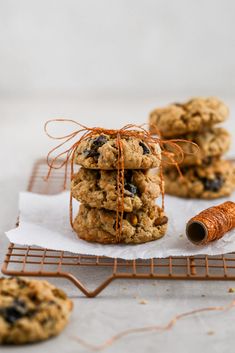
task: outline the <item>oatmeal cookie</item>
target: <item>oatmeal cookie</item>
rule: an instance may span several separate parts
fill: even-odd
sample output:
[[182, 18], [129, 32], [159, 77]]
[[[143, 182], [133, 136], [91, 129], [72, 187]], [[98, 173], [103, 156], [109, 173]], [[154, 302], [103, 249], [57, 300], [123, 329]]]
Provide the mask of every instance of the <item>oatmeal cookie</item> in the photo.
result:
[[[139, 210], [132, 213], [124, 213], [122, 229], [120, 241], [121, 243], [134, 244], [143, 243], [161, 238], [166, 232], [168, 220], [161, 208], [155, 205], [145, 211]], [[74, 222], [74, 228], [80, 238], [90, 242], [96, 242], [106, 244], [113, 244], [118, 242], [116, 235], [116, 212], [112, 211], [108, 211], [103, 209], [91, 208], [88, 206], [82, 204], [80, 207], [79, 212]]]
[[235, 188], [235, 166], [231, 162], [218, 159], [212, 162], [212, 164], [205, 166], [204, 165], [198, 166], [185, 167], [181, 168], [183, 178], [180, 177], [177, 170], [173, 167], [166, 169], [164, 173], [165, 189], [166, 193], [177, 196], [182, 197], [190, 198], [213, 199], [230, 195]]
[[212, 158], [220, 156], [228, 151], [231, 143], [231, 138], [229, 133], [225, 129], [221, 128], [212, 127], [212, 128], [206, 130], [200, 133], [191, 133], [184, 136], [179, 137], [179, 139], [184, 139], [196, 143], [199, 148], [197, 151], [196, 147], [189, 143], [181, 142], [177, 142], [178, 145], [181, 146], [185, 153], [185, 157], [182, 165], [197, 165], [208, 164], [212, 162]]
[[[86, 168], [93, 169], [101, 169], [106, 170], [113, 169], [117, 169], [118, 151], [116, 137], [110, 136], [105, 134], [101, 134], [88, 139], [81, 142], [77, 148], [75, 155], [75, 163], [79, 164]], [[124, 169], [145, 169], [159, 167], [161, 160], [161, 150], [158, 144], [145, 142], [137, 138], [131, 137], [123, 137], [122, 140], [124, 156]]]
[[207, 127], [211, 127], [215, 124], [223, 122], [228, 117], [228, 109], [223, 102], [216, 98], [212, 97], [208, 98], [195, 98], [185, 103], [175, 103], [163, 108], [159, 108], [153, 111], [150, 115], [149, 121], [150, 125], [150, 133], [160, 133], [162, 137], [171, 138], [181, 135], [184, 135], [191, 132], [197, 132], [202, 130]]
[[67, 323], [72, 309], [72, 303], [63, 291], [50, 284], [46, 281], [32, 280], [28, 280], [21, 278], [11, 277], [13, 278], [0, 278], [0, 344], [21, 344], [39, 341], [47, 339], [60, 333]]
[[[113, 170], [94, 170], [81, 168], [77, 174], [75, 174], [71, 184], [71, 193], [74, 198], [91, 207], [100, 208], [104, 208], [110, 210], [116, 210], [118, 194], [117, 189], [117, 171]], [[153, 204], [155, 199], [160, 195], [160, 181], [158, 177], [150, 174], [149, 172], [142, 170], [125, 170], [124, 175], [124, 212], [132, 212], [141, 208], [146, 208], [149, 204]]]

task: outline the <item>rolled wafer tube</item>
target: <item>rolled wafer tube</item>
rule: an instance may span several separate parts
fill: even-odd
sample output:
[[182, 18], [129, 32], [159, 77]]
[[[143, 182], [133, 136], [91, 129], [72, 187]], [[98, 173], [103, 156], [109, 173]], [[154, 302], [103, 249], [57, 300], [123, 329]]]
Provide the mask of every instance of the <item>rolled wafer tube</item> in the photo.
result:
[[222, 204], [207, 209], [203, 211], [191, 219], [189, 221], [186, 226], [186, 234], [189, 240], [193, 243], [197, 245], [204, 245], [210, 242], [221, 238], [226, 233], [235, 227], [235, 202], [229, 201]]

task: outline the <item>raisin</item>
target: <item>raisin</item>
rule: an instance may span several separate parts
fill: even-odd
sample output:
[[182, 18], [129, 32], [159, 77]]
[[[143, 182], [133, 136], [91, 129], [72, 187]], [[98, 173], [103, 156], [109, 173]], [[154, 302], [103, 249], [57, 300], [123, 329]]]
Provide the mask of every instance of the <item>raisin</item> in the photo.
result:
[[27, 315], [27, 309], [24, 302], [18, 299], [15, 299], [12, 305], [8, 307], [0, 309], [0, 314], [9, 324], [13, 324], [18, 320]]
[[139, 145], [142, 147], [143, 151], [144, 156], [146, 154], [150, 154], [150, 151], [148, 147], [141, 141], [140, 140]]
[[17, 310], [17, 308], [13, 307], [10, 307], [6, 308], [3, 312], [3, 316], [6, 321], [11, 324], [16, 323], [14, 322], [23, 317], [22, 313]]
[[83, 154], [88, 158], [89, 157], [95, 157], [99, 156], [99, 152], [95, 149], [86, 150], [88, 149], [84, 150]]
[[31, 301], [36, 302], [38, 302], [38, 300], [37, 296], [35, 292], [31, 292], [33, 293], [29, 293], [29, 297]]
[[94, 147], [98, 148], [100, 147], [107, 142], [107, 137], [105, 135], [101, 135], [99, 136], [93, 140], [92, 145], [91, 147], [94, 148]]
[[214, 179], [210, 179], [204, 178], [201, 179], [203, 184], [206, 191], [209, 191], [216, 192], [220, 190], [224, 183], [224, 181], [221, 175], [219, 174], [218, 173]]
[[131, 183], [133, 174], [132, 175], [132, 170], [125, 170], [125, 183]]
[[136, 186], [130, 183], [126, 183], [124, 186], [125, 190], [129, 191], [130, 192], [132, 197], [134, 197], [136, 195], [138, 190]]
[[183, 166], [181, 167], [180, 168], [180, 169], [182, 173], [182, 174], [186, 174], [189, 170], [190, 167], [188, 166]]
[[91, 157], [92, 157], [97, 161], [100, 154], [97, 149], [107, 142], [107, 137], [103, 135], [101, 135], [99, 136], [93, 140], [92, 144], [90, 149], [85, 149], [83, 153], [84, 154], [86, 158]]

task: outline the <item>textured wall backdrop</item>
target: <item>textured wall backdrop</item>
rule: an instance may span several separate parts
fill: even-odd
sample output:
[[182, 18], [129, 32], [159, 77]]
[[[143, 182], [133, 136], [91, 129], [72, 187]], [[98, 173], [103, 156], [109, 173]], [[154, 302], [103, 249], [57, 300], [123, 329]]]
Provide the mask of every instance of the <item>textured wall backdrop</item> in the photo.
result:
[[122, 97], [133, 98], [172, 95], [219, 95], [223, 97], [235, 97], [235, 0], [229, 0], [24, 0], [0, 0], [0, 97], [41, 96], [75, 96], [93, 98], [110, 98]]

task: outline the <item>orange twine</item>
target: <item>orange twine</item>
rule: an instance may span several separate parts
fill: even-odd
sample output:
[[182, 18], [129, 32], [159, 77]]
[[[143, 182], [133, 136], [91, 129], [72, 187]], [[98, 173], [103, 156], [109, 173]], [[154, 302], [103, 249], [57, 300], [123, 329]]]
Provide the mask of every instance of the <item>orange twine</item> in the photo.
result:
[[193, 242], [199, 245], [203, 245], [208, 243], [219, 239], [225, 235], [229, 231], [235, 227], [235, 203], [231, 201], [228, 201], [216, 206], [214, 206], [204, 210], [197, 215], [190, 219], [187, 225], [187, 235], [190, 240], [190, 226], [192, 230], [192, 227], [196, 224], [201, 224], [205, 231], [205, 235], [204, 238], [198, 240]]
[[179, 314], [175, 316], [165, 325], [156, 325], [137, 328], [133, 328], [122, 331], [116, 334], [104, 342], [103, 344], [97, 345], [92, 344], [77, 336], [69, 336], [74, 340], [80, 344], [84, 347], [96, 352], [103, 350], [108, 347], [112, 345], [117, 341], [126, 336], [133, 334], [148, 332], [161, 331], [163, 332], [172, 329], [176, 323], [184, 318], [192, 316], [196, 314], [205, 312], [214, 311], [225, 311], [230, 309], [235, 306], [235, 299], [231, 303], [225, 306], [215, 306], [196, 309], [183, 313]]
[[[162, 207], [164, 210], [164, 198], [163, 173], [162, 164], [165, 163], [170, 164], [175, 166], [182, 177], [179, 166], [179, 164], [183, 161], [185, 153], [182, 148], [176, 142], [183, 141], [191, 144], [198, 148], [198, 147], [195, 143], [184, 140], [175, 139], [173, 140], [163, 140], [157, 137], [152, 136], [142, 125], [129, 124], [117, 130], [111, 129], [106, 129], [98, 127], [91, 128], [83, 125], [72, 119], [51, 119], [46, 122], [44, 126], [44, 130], [47, 136], [55, 140], [61, 140], [62, 142], [52, 149], [51, 149], [47, 155], [47, 162], [49, 169], [46, 177], [46, 181], [50, 176], [52, 169], [59, 169], [65, 166], [64, 183], [64, 189], [66, 189], [68, 166], [70, 160], [70, 178], [73, 179], [74, 173], [74, 159], [77, 148], [82, 141], [89, 139], [97, 135], [104, 134], [116, 137], [116, 141], [118, 153], [117, 170], [117, 190], [118, 196], [117, 200], [116, 223], [116, 231], [117, 237], [120, 241], [124, 209], [124, 157], [122, 139], [124, 137], [134, 137], [146, 142], [151, 151], [151, 143], [159, 144], [162, 150], [162, 154], [165, 160], [160, 165], [160, 184], [162, 199]], [[79, 128], [69, 134], [61, 136], [54, 136], [48, 132], [48, 125], [52, 123], [62, 123], [71, 123], [77, 125]], [[73, 207], [72, 196], [70, 192], [70, 222], [73, 229]], [[76, 138], [76, 140], [70, 147], [61, 152], [58, 152], [60, 148]], [[50, 157], [57, 152], [56, 157]], [[171, 147], [171, 151], [169, 151], [169, 146]]]

